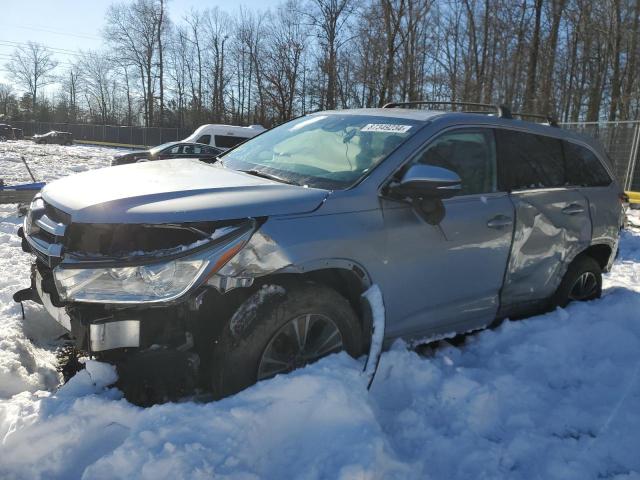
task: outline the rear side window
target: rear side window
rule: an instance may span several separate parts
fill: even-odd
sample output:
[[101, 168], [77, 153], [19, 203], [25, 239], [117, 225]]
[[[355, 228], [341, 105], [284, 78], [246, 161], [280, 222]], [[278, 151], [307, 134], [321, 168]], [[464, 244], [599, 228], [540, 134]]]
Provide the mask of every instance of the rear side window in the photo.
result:
[[563, 141], [564, 150], [567, 172], [567, 184], [570, 185], [587, 187], [598, 186], [608, 186], [612, 181], [608, 173], [594, 153], [582, 146], [567, 141]]
[[210, 144], [211, 139], [211, 135], [203, 135], [197, 139], [195, 143]]
[[503, 175], [502, 181], [506, 189], [526, 189], [559, 187], [565, 185], [565, 171], [562, 147], [561, 141], [550, 137], [515, 131], [496, 129], [499, 156], [501, 163]]
[[240, 143], [241, 143], [248, 139], [244, 137], [238, 137], [226, 135], [214, 135], [215, 142], [215, 146], [225, 148], [230, 148], [234, 147]]

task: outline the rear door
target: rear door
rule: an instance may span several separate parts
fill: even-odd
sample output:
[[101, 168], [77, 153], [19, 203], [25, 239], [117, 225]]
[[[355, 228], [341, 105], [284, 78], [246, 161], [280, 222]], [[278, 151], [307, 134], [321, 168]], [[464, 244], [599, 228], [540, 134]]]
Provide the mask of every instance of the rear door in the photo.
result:
[[551, 296], [557, 288], [569, 264], [577, 254], [589, 246], [592, 235], [588, 201], [575, 187], [568, 185], [562, 143], [559, 139], [520, 131], [497, 129], [498, 158], [504, 173], [501, 180], [504, 189], [509, 190], [516, 212], [513, 245], [501, 295], [502, 313], [506, 315], [527, 305], [533, 305]]
[[388, 274], [394, 279], [392, 291], [385, 295], [385, 306], [393, 320], [387, 323], [387, 334], [391, 337], [405, 336], [409, 337], [463, 331], [487, 325], [494, 319], [498, 308], [498, 300], [511, 243], [514, 211], [507, 193], [497, 188], [496, 152], [493, 130], [489, 128], [466, 128], [446, 131], [420, 150], [410, 163], [422, 163], [446, 168], [457, 172], [462, 180], [462, 190], [459, 195], [441, 202], [443, 209], [438, 215], [438, 201], [425, 200], [419, 207], [383, 198], [383, 212], [388, 241], [386, 261]]

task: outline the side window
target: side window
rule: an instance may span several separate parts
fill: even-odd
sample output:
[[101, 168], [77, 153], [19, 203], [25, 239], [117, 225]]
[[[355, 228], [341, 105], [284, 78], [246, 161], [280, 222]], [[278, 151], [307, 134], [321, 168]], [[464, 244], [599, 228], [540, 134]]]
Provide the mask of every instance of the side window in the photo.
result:
[[211, 139], [211, 135], [203, 135], [197, 139], [196, 142], [197, 143], [210, 144]]
[[493, 131], [489, 129], [472, 130], [464, 129], [445, 133], [438, 137], [427, 146], [425, 150], [418, 154], [417, 163], [427, 164], [444, 168], [454, 171], [459, 175], [462, 181], [461, 195], [466, 195], [496, 192], [496, 152]]
[[181, 145], [177, 145], [167, 150], [166, 150], [162, 153], [179, 154], [180, 154], [182, 146]]
[[515, 131], [496, 129], [499, 156], [504, 173], [504, 186], [508, 189], [519, 189], [559, 187], [565, 185], [565, 168], [563, 159], [562, 144], [560, 140], [545, 136]]
[[244, 137], [238, 137], [226, 135], [215, 135], [215, 145], [218, 147], [227, 148], [231, 148], [248, 139]]
[[598, 158], [588, 149], [579, 145], [565, 141], [563, 143], [567, 173], [567, 184], [577, 186], [591, 187], [592, 186], [608, 186], [612, 180]]

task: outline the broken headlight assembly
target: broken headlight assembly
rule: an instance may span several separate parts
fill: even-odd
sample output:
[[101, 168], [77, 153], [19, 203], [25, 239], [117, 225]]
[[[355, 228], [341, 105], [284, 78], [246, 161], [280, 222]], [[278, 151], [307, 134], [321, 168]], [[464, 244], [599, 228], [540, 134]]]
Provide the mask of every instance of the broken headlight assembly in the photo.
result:
[[179, 298], [214, 274], [242, 249], [254, 231], [253, 225], [246, 224], [232, 229], [222, 237], [197, 247], [178, 258], [174, 255], [164, 259], [148, 260], [136, 265], [129, 261], [126, 265], [120, 266], [112, 264], [93, 268], [86, 268], [80, 264], [70, 266], [62, 264], [57, 266], [53, 272], [56, 287], [61, 300], [91, 303], [123, 304], [168, 302]]

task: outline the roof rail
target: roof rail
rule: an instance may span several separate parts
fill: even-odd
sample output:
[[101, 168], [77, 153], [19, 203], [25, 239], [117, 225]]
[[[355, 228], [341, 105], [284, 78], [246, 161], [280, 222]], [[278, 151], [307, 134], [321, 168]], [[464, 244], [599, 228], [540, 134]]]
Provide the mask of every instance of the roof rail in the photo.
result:
[[[461, 102], [433, 101], [411, 101], [407, 102], [386, 103], [382, 108], [409, 107], [415, 105], [446, 105], [461, 106], [480, 107], [494, 110], [498, 117], [509, 119], [513, 118], [509, 108], [503, 105], [487, 104], [483, 103]], [[464, 112], [467, 113], [487, 113], [489, 112], [477, 111]]]
[[512, 112], [512, 116], [523, 117], [528, 117], [541, 119], [545, 120], [546, 124], [550, 126], [559, 128], [559, 125], [556, 119], [551, 115], [538, 114], [525, 112]]

